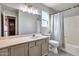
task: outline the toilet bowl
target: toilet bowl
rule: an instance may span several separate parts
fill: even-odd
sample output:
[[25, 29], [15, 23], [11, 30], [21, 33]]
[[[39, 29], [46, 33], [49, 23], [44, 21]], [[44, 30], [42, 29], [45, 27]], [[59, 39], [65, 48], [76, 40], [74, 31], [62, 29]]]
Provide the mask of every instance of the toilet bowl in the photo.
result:
[[49, 47], [54, 53], [58, 54], [58, 52], [59, 42], [54, 40], [49, 40]]
[[59, 46], [59, 42], [54, 40], [49, 40], [49, 44], [50, 44], [55, 47], [58, 47]]

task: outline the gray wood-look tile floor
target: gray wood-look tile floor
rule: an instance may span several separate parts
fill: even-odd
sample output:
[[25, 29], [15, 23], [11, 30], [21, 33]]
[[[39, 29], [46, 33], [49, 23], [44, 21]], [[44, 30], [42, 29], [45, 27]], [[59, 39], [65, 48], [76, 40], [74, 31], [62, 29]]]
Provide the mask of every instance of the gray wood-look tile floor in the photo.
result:
[[56, 54], [51, 51], [50, 50], [48, 56], [73, 56], [73, 55], [64, 51], [60, 50], [59, 50], [58, 54]]

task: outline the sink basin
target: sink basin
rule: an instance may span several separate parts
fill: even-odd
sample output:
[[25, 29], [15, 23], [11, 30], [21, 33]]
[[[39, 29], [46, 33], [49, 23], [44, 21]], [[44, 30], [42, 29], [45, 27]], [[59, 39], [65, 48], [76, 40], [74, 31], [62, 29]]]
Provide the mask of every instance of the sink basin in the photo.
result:
[[30, 36], [30, 38], [35, 39], [39, 38], [41, 35], [36, 35], [34, 34]]
[[35, 39], [39, 37], [41, 36], [33, 36], [35, 37], [31, 36], [30, 38]]

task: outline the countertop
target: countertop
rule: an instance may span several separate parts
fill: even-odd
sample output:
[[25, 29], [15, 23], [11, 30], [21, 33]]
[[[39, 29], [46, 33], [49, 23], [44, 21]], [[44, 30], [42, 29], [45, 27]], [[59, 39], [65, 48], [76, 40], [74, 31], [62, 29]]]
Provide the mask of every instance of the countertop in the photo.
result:
[[47, 38], [49, 38], [49, 36], [37, 35], [35, 36], [37, 37], [32, 37], [32, 35], [22, 35], [24, 36], [20, 35], [16, 35], [18, 36], [12, 36], [8, 37], [10, 36], [6, 37], [0, 37], [0, 49], [3, 48], [4, 48], [18, 44], [24, 43], [27, 42], [25, 43], [29, 42], [42, 39]]

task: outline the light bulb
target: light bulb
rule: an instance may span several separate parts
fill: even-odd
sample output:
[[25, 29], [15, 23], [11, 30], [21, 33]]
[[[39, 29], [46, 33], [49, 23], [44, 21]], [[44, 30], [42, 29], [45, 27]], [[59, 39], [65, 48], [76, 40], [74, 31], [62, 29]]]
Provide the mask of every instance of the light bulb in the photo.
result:
[[33, 14], [35, 14], [35, 11], [33, 11]]
[[38, 14], [38, 10], [35, 10], [35, 14]]
[[27, 12], [28, 7], [26, 6], [28, 5], [25, 5], [21, 7], [21, 9], [23, 12]]
[[22, 6], [20, 9], [24, 12], [26, 12], [34, 14], [39, 14], [37, 9], [35, 9], [32, 7], [30, 7], [26, 5]]
[[31, 9], [29, 7], [28, 9], [28, 13], [31, 13]]
[[32, 14], [35, 14], [35, 9], [33, 7], [32, 12]]
[[33, 14], [38, 14], [38, 10], [37, 9], [33, 11]]
[[33, 13], [33, 8], [30, 8], [30, 12]]

